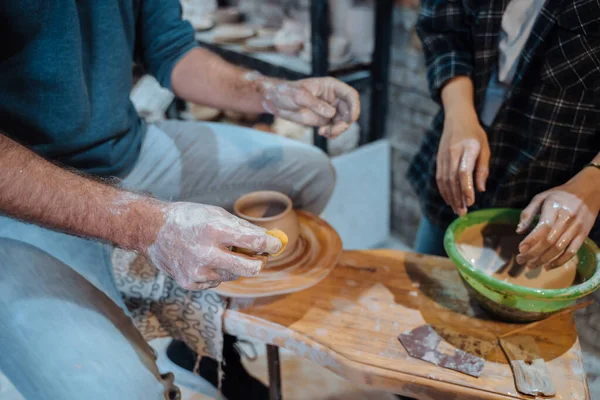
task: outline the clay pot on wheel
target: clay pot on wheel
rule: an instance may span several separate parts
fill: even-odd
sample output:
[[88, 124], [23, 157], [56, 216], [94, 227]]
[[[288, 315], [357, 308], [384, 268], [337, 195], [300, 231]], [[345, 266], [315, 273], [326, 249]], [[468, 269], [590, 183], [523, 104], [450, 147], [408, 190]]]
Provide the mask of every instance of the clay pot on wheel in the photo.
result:
[[237, 216], [259, 226], [269, 230], [278, 229], [286, 233], [289, 240], [285, 250], [279, 257], [283, 258], [293, 252], [296, 246], [298, 240], [300, 228], [299, 222], [296, 214], [292, 206], [292, 202], [290, 198], [282, 193], [274, 191], [260, 191], [247, 194], [238, 199], [234, 205], [234, 211]]

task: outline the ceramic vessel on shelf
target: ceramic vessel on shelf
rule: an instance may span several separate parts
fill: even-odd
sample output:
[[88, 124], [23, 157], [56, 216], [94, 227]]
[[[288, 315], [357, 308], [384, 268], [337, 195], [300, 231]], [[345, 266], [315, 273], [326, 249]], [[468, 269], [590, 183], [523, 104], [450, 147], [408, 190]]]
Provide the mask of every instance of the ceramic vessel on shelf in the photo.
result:
[[200, 32], [206, 31], [212, 29], [215, 25], [214, 21], [210, 18], [202, 15], [192, 15], [185, 19], [187, 19], [193, 27], [195, 31]]
[[357, 60], [361, 62], [370, 62], [374, 48], [374, 28], [375, 22], [373, 5], [363, 5], [349, 8], [347, 12], [345, 35], [348, 39], [350, 44], [350, 51]]
[[[342, 36], [329, 36], [329, 50], [328, 48], [329, 55], [329, 60], [330, 64], [342, 64], [347, 62], [351, 60], [352, 55], [349, 51], [349, 43], [347, 39]], [[312, 58], [311, 48], [312, 48], [310, 40], [304, 42], [303, 50], [300, 56], [304, 61], [310, 62]]]
[[290, 198], [282, 193], [274, 191], [259, 191], [246, 194], [237, 200], [234, 205], [234, 211], [237, 216], [259, 226], [269, 230], [278, 229], [286, 233], [289, 240], [285, 250], [279, 257], [283, 258], [293, 252], [297, 244], [300, 228], [298, 218], [292, 206], [292, 202]]
[[230, 24], [235, 23], [240, 21], [241, 17], [240, 10], [236, 7], [226, 7], [222, 8], [218, 8], [211, 14], [211, 18], [215, 21], [216, 24]]
[[288, 55], [295, 55], [302, 49], [303, 43], [303, 35], [304, 27], [299, 23], [292, 20], [285, 20], [280, 30], [275, 34], [274, 41], [274, 45], [278, 52]]
[[275, 44], [274, 37], [262, 36], [251, 38], [246, 41], [244, 45], [245, 50], [251, 52], [266, 52], [271, 51], [275, 49]]
[[230, 25], [221, 25], [216, 28], [215, 27], [213, 41], [216, 43], [237, 43], [242, 42], [250, 37], [254, 36], [254, 30], [250, 26], [243, 24], [232, 24]]
[[[577, 254], [576, 279], [569, 287], [556, 289], [546, 289], [522, 286], [511, 282], [507, 279], [497, 279], [497, 275], [484, 272], [480, 266], [476, 267], [460, 249], [457, 240], [467, 229], [480, 224], [491, 224], [508, 225], [513, 232], [519, 221], [521, 211], [516, 209], [486, 209], [472, 212], [455, 220], [447, 229], [444, 240], [444, 247], [451, 260], [455, 263], [460, 274], [465, 281], [473, 290], [474, 295], [484, 309], [500, 319], [521, 322], [540, 320], [556, 312], [574, 304], [576, 300], [589, 294], [596, 290], [600, 284], [600, 248], [588, 238]], [[571, 280], [569, 266], [565, 265], [557, 268], [564, 268], [565, 275], [564, 279]]]

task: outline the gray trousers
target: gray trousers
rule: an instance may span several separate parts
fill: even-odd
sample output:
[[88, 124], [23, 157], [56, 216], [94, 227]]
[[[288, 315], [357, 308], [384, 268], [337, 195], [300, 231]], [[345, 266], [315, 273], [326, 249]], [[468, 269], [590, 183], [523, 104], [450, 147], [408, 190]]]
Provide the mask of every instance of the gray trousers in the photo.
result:
[[[27, 400], [71, 400], [84, 398], [88, 400], [144, 400], [165, 399], [171, 382], [161, 379], [149, 347], [129, 318], [125, 305], [115, 285], [110, 258], [111, 247], [105, 244], [52, 231], [0, 216], [0, 369]], [[189, 122], [168, 121], [149, 127], [136, 166], [123, 182], [125, 188], [149, 192], [160, 199], [188, 201], [218, 205], [231, 210], [234, 201], [242, 194], [256, 190], [276, 190], [289, 194], [297, 208], [319, 213], [323, 210], [334, 188], [334, 173], [328, 158], [318, 149], [276, 136], [229, 125]]]

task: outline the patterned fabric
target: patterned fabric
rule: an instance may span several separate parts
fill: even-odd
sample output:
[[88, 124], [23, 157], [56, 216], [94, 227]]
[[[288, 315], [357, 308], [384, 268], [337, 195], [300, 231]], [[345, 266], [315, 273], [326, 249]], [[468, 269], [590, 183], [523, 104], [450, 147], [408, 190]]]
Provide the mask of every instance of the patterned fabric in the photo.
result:
[[[486, 193], [479, 195], [473, 209], [495, 207], [525, 207], [536, 194], [566, 182], [573, 176], [600, 151], [600, 134], [597, 127], [598, 122], [600, 81], [600, 0], [548, 0], [541, 12], [521, 56], [514, 81], [507, 94], [507, 98], [492, 125], [487, 130], [491, 150], [490, 173]], [[464, 75], [472, 77], [475, 89], [475, 105], [479, 114], [488, 83], [498, 64], [498, 43], [502, 17], [509, 0], [482, 1], [474, 0], [424, 0], [417, 28], [423, 43], [426, 60], [428, 77], [433, 98], [439, 102], [441, 89], [448, 80], [456, 76]], [[423, 211], [429, 220], [441, 227], [446, 226], [456, 217], [439, 194], [435, 180], [437, 150], [442, 132], [444, 116], [442, 110], [436, 117], [411, 165], [408, 177], [421, 200]], [[593, 232], [594, 239], [600, 239], [598, 222]]]
[[223, 340], [222, 321], [227, 302], [214, 292], [208, 291], [191, 292], [179, 287], [174, 280], [148, 263], [145, 258], [135, 253], [115, 248], [112, 258], [116, 284], [123, 296], [136, 326], [147, 341], [162, 337], [172, 337], [184, 342], [199, 355], [208, 356], [218, 361], [222, 361]]

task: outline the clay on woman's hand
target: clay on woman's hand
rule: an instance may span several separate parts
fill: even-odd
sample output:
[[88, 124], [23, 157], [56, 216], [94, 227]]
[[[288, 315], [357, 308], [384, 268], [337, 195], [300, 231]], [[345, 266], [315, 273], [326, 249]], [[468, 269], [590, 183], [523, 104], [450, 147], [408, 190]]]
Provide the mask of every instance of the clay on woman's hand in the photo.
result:
[[575, 256], [590, 232], [599, 213], [600, 205], [598, 190], [598, 185], [594, 184], [595, 175], [596, 171], [584, 169], [565, 184], [541, 193], [533, 198], [530, 204], [523, 210], [517, 232], [524, 233], [532, 226], [536, 216], [540, 215], [539, 220], [533, 229], [522, 242], [519, 247], [520, 254], [517, 258], [517, 262], [528, 267], [543, 266], [547, 269], [555, 268], [562, 265]]

